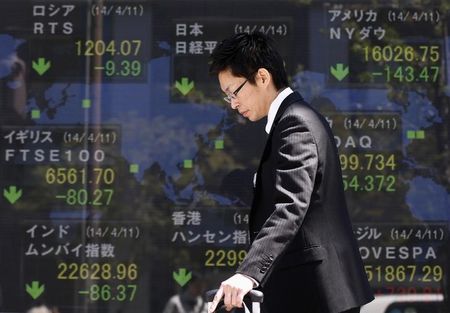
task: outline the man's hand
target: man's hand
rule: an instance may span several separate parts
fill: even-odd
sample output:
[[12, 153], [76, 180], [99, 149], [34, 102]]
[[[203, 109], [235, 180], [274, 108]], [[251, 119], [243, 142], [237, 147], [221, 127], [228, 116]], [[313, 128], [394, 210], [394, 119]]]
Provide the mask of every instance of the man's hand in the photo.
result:
[[223, 296], [224, 299], [224, 304], [227, 311], [230, 311], [233, 307], [237, 307], [241, 308], [244, 296], [253, 289], [254, 282], [249, 278], [241, 274], [236, 274], [228, 279], [222, 282], [220, 287], [215, 296], [213, 301], [211, 305], [208, 309], [208, 313], [213, 313]]

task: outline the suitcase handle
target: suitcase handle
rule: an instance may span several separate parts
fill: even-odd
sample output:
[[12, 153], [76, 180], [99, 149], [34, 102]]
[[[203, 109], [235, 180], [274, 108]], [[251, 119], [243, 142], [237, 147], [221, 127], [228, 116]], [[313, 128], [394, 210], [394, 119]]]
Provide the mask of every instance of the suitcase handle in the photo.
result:
[[[262, 303], [263, 301], [263, 292], [262, 292], [258, 290], [252, 290], [244, 296], [246, 297], [244, 298], [250, 297], [250, 300], [253, 302]], [[206, 301], [208, 302], [212, 302], [216, 293], [217, 293], [218, 289], [214, 289], [206, 292]]]

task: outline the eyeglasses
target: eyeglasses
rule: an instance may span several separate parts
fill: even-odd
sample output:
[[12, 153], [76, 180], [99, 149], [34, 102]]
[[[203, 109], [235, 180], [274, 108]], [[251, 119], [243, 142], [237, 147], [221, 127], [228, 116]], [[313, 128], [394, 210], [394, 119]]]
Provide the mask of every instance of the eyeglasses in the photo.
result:
[[237, 95], [239, 92], [241, 90], [248, 80], [247, 78], [234, 92], [227, 94], [224, 98], [224, 100], [228, 103], [230, 103], [233, 102], [231, 101], [236, 99]]

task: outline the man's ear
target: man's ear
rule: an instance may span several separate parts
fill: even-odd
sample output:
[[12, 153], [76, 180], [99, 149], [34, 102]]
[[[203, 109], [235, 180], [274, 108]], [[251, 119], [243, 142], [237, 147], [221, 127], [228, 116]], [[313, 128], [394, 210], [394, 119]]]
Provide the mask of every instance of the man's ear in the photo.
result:
[[262, 84], [265, 86], [269, 85], [269, 84], [271, 81], [271, 75], [267, 69], [263, 68], [259, 68], [257, 72], [257, 76]]

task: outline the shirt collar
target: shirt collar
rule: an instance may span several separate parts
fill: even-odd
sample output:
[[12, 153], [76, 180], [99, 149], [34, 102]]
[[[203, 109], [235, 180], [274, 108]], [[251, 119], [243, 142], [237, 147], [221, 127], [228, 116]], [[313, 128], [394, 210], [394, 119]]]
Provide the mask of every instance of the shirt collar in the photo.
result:
[[293, 91], [290, 87], [287, 87], [281, 92], [276, 97], [271, 104], [269, 109], [267, 123], [265, 129], [266, 133], [269, 133], [273, 124], [276, 114], [279, 108], [282, 103]]

